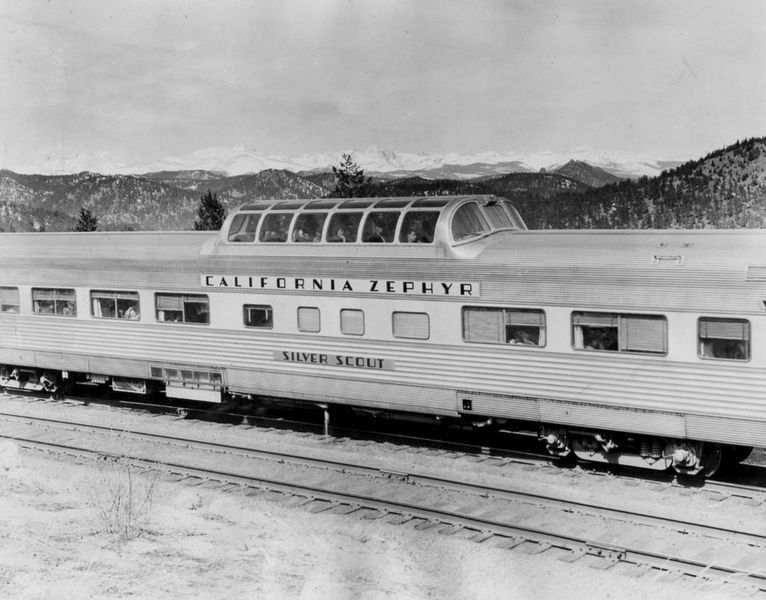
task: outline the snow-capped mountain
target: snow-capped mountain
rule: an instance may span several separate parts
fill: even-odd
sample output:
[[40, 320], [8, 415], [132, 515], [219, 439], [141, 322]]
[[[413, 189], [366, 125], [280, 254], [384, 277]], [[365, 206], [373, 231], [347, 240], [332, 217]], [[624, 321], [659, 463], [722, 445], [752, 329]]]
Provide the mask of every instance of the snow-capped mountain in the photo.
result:
[[674, 157], [655, 157], [626, 152], [611, 152], [581, 146], [565, 152], [522, 153], [518, 152], [483, 152], [475, 154], [441, 153], [410, 153], [381, 149], [375, 146], [312, 154], [293, 155], [265, 153], [245, 146], [231, 147], [213, 147], [182, 155], [165, 157], [150, 162], [129, 164], [121, 163], [104, 154], [91, 156], [77, 155], [64, 158], [47, 156], [37, 161], [35, 167], [14, 166], [15, 172], [54, 174], [67, 174], [85, 171], [113, 174], [141, 174], [161, 172], [192, 171], [232, 176], [256, 173], [269, 169], [303, 172], [329, 171], [332, 165], [338, 165], [343, 153], [350, 153], [354, 160], [367, 174], [385, 178], [418, 176], [430, 179], [467, 179], [523, 172], [553, 171], [572, 160], [601, 168], [621, 178], [632, 178], [657, 175], [663, 170], [681, 163]]
[[244, 146], [230, 148], [220, 147], [204, 149], [186, 155], [166, 158], [154, 162], [122, 168], [119, 172], [136, 174], [161, 171], [198, 170], [215, 171], [233, 175], [259, 172], [268, 169], [283, 169], [295, 172], [325, 171], [338, 164], [342, 153], [350, 153], [354, 160], [367, 174], [388, 177], [417, 176], [432, 178], [468, 179], [476, 177], [521, 172], [537, 172], [542, 169], [553, 170], [573, 160], [580, 161], [601, 168], [614, 175], [624, 178], [658, 175], [662, 170], [680, 164], [680, 160], [659, 160], [655, 157], [625, 152], [609, 152], [586, 147], [578, 147], [566, 152], [518, 153], [485, 152], [476, 154], [445, 153], [441, 154], [408, 153], [370, 147], [348, 149], [342, 151], [300, 155], [266, 154]]

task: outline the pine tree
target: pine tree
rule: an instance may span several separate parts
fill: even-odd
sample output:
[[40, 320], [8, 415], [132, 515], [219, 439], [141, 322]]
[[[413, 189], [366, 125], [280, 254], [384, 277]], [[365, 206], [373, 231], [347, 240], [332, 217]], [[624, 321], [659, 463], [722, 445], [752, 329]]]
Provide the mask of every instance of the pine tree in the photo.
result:
[[96, 231], [98, 227], [98, 218], [87, 208], [83, 206], [80, 210], [79, 219], [74, 228], [73, 231], [78, 232], [87, 232]]
[[224, 222], [225, 216], [225, 209], [217, 198], [217, 195], [208, 190], [206, 194], [203, 194], [200, 200], [200, 205], [197, 211], [197, 219], [194, 223], [194, 230], [198, 231], [219, 230]]
[[371, 184], [372, 178], [364, 176], [364, 172], [352, 159], [352, 155], [344, 153], [339, 167], [332, 166], [332, 170], [335, 178], [335, 186], [331, 194], [332, 197], [348, 198], [355, 197], [365, 197], [371, 194]]

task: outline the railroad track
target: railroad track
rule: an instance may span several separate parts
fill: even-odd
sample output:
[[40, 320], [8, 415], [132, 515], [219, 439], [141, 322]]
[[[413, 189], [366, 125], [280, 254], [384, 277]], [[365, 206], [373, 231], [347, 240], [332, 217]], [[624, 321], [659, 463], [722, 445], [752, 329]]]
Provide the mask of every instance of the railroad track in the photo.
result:
[[11, 439], [23, 447], [78, 456], [105, 456], [163, 472], [174, 479], [197, 483], [202, 482], [239, 489], [276, 491], [291, 503], [315, 512], [353, 513], [365, 518], [384, 518], [392, 524], [412, 523], [417, 528], [438, 528], [442, 533], [463, 536], [478, 541], [491, 540], [498, 545], [533, 552], [556, 553], [566, 560], [596, 561], [664, 572], [669, 571], [702, 580], [745, 585], [766, 595], [766, 527], [756, 526], [749, 530], [720, 523], [668, 514], [658, 505], [648, 512], [622, 507], [616, 502], [585, 502], [567, 496], [565, 486], [556, 486], [549, 492], [533, 491], [504, 481], [501, 486], [421, 471], [383, 468], [378, 464], [294, 453], [145, 431], [9, 413], [0, 413], [0, 436]]
[[[330, 433], [335, 437], [345, 437], [405, 444], [413, 447], [432, 448], [438, 451], [455, 452], [470, 454], [480, 454], [519, 461], [528, 461], [535, 464], [551, 464], [562, 460], [545, 452], [537, 452], [508, 447], [491, 446], [483, 442], [468, 441], [465, 436], [458, 440], [441, 437], [426, 437], [422, 435], [410, 435], [392, 431], [365, 429], [334, 424], [329, 428], [316, 420], [317, 412], [313, 412], [314, 420], [300, 420], [281, 417], [268, 417], [238, 412], [224, 412], [203, 408], [189, 408], [157, 403], [138, 402], [124, 399], [116, 400], [107, 400], [97, 396], [75, 395], [64, 396], [57, 400], [45, 395], [33, 394], [20, 396], [7, 393], [8, 397], [44, 402], [68, 402], [84, 406], [96, 405], [130, 409], [155, 414], [174, 415], [223, 423], [237, 424], [284, 429], [301, 432], [309, 432], [321, 435]], [[529, 435], [516, 435], [515, 439], [524, 438], [529, 439]]]
[[[479, 454], [503, 461], [507, 460], [545, 467], [554, 465], [561, 466], [569, 461], [551, 455], [544, 451], [520, 450], [517, 442], [525, 437], [527, 448], [532, 447], [528, 435], [510, 435], [502, 447], [467, 440], [465, 436], [458, 440], [441, 437], [403, 434], [399, 432], [334, 425], [329, 429], [315, 419], [294, 420], [281, 417], [268, 417], [238, 412], [224, 412], [202, 408], [181, 408], [167, 404], [140, 402], [124, 399], [103, 399], [100, 388], [89, 395], [69, 395], [60, 400], [84, 406], [96, 405], [130, 409], [155, 414], [164, 414], [212, 420], [218, 422], [276, 428], [325, 435], [331, 432], [332, 436], [405, 444], [415, 448], [429, 449], [438, 452], [454, 452], [460, 454]], [[766, 488], [766, 467], [762, 464], [747, 464], [742, 467], [739, 474], [719, 473], [715, 478], [702, 481], [695, 477], [680, 478], [673, 472], [660, 472], [622, 467], [592, 463], [582, 467], [588, 472], [599, 474], [607, 473], [619, 477], [636, 477], [662, 485], [697, 486], [704, 485], [704, 490], [720, 499], [735, 498], [757, 500]], [[53, 401], [50, 397], [39, 395], [8, 396], [47, 402]], [[752, 482], [745, 485], [741, 481]]]
[[[280, 417], [267, 417], [235, 412], [224, 412], [201, 408], [181, 408], [165, 404], [106, 399], [98, 395], [71, 395], [55, 400], [48, 396], [29, 394], [19, 396], [6, 393], [6, 397], [43, 402], [66, 402], [85, 407], [94, 405], [133, 410], [155, 414], [171, 415], [212, 420], [217, 423], [232, 424], [280, 429], [303, 433], [310, 433], [338, 438], [360, 439], [401, 444], [426, 451], [485, 456], [502, 464], [505, 460], [543, 467], [571, 465], [567, 460], [552, 456], [544, 451], [523, 450], [507, 445], [501, 447], [468, 441], [402, 434], [395, 431], [385, 431], [335, 425], [330, 429], [314, 420], [297, 420]], [[744, 464], [735, 475], [724, 472], [717, 474], [716, 478], [703, 480], [696, 477], [679, 477], [673, 472], [660, 472], [622, 467], [593, 463], [582, 466], [583, 477], [588, 473], [596, 475], [605, 473], [615, 477], [636, 478], [658, 484], [686, 487], [701, 486], [703, 490], [721, 500], [732, 498], [759, 502], [766, 485], [766, 467], [762, 464]], [[529, 443], [529, 436], [515, 435], [514, 442], [524, 437]], [[745, 485], [741, 481], [752, 482]]]

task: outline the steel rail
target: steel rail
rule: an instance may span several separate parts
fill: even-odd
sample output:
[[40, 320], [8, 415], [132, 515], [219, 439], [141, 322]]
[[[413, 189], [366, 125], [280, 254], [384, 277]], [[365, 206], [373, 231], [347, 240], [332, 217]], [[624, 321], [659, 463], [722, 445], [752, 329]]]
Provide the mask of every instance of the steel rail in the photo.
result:
[[[55, 425], [112, 433], [125, 433], [151, 441], [160, 440], [167, 442], [191, 445], [215, 451], [245, 453], [256, 457], [282, 461], [289, 460], [296, 464], [304, 464], [322, 467], [330, 467], [343, 471], [353, 470], [361, 474], [390, 476], [414, 483], [419, 482], [426, 485], [515, 500], [533, 501], [559, 507], [565, 506], [568, 510], [579, 509], [583, 512], [603, 510], [633, 521], [639, 520], [646, 524], [694, 531], [703, 534], [717, 533], [736, 538], [754, 545], [766, 545], [766, 535], [680, 519], [645, 513], [607, 506], [595, 506], [585, 502], [555, 498], [510, 487], [495, 487], [447, 479], [424, 473], [391, 471], [358, 462], [332, 460], [239, 445], [227, 444], [171, 435], [162, 434], [131, 428], [115, 428], [103, 425], [89, 424], [46, 417], [32, 417], [16, 413], [0, 412], [0, 418], [30, 419]], [[722, 489], [746, 490], [760, 495], [766, 502], [766, 492], [760, 488], [749, 488], [740, 484], [722, 484]]]
[[[361, 494], [328, 490], [314, 486], [265, 478], [248, 477], [220, 470], [206, 469], [164, 461], [132, 458], [130, 463], [187, 477], [244, 487], [265, 489], [295, 496], [296, 492], [305, 498], [298, 506], [317, 501], [328, 502], [327, 510], [339, 505], [348, 505], [350, 509], [346, 514], [365, 509], [377, 511], [380, 517], [387, 515], [401, 515], [400, 524], [419, 519], [434, 526], [457, 527], [474, 532], [479, 542], [494, 537], [500, 538], [501, 545], [509, 549], [530, 542], [541, 545], [543, 550], [553, 547], [571, 552], [576, 555], [589, 555], [617, 562], [648, 566], [661, 571], [676, 571], [695, 577], [717, 577], [727, 581], [727, 576], [738, 576], [750, 581], [761, 592], [766, 592], [766, 574], [663, 554], [628, 547], [609, 545], [583, 537], [550, 532], [539, 528], [515, 525], [500, 521], [420, 505]], [[47, 451], [51, 448], [83, 455], [106, 456], [102, 453], [63, 444], [40, 442], [36, 440], [16, 440]], [[125, 458], [120, 455], [110, 455], [114, 458]]]
[[[563, 459], [543, 452], [534, 452], [495, 447], [474, 443], [407, 435], [398, 433], [352, 428], [333, 425], [331, 429], [334, 436], [355, 437], [411, 444], [416, 447], [426, 446], [436, 450], [459, 452], [485, 456], [533, 465], [544, 465], [561, 464]], [[286, 427], [321, 434], [324, 426], [314, 421], [301, 421], [259, 416], [238, 412], [220, 412], [207, 409], [180, 409], [193, 413], [205, 414], [217, 417], [227, 417], [247, 419], [250, 427], [254, 421], [261, 426], [269, 426], [281, 429]], [[717, 493], [725, 497], [756, 498], [766, 493], [766, 485], [754, 486], [730, 482], [717, 478], [704, 479], [703, 489], [708, 492]], [[177, 414], [180, 407], [127, 400], [107, 400], [85, 396], [68, 395], [61, 398], [68, 401], [122, 408], [159, 410], [163, 414]], [[674, 486], [691, 487], [678, 482], [678, 477], [674, 474], [666, 481], [664, 473], [646, 470], [642, 472], [642, 479], [666, 483]], [[612, 466], [599, 463], [586, 463], [588, 467], [595, 469], [608, 468]], [[49, 399], [33, 396], [45, 401]], [[524, 434], [513, 434], [520, 437]]]
[[[512, 524], [494, 519], [363, 494], [332, 490], [311, 485], [268, 478], [246, 476], [223, 470], [202, 468], [170, 461], [131, 457], [133, 463], [190, 477], [226, 482], [240, 486], [259, 487], [294, 495], [298, 493], [307, 497], [308, 502], [320, 500], [329, 503], [328, 509], [340, 503], [351, 506], [355, 510], [366, 508], [386, 513], [401, 514], [406, 520], [421, 519], [435, 525], [451, 525], [475, 531], [479, 534], [510, 538], [513, 545], [529, 541], [614, 560], [639, 564], [651, 564], [652, 568], [673, 569], [697, 576], [714, 574], [719, 577], [734, 575], [744, 576], [763, 586], [766, 581], [766, 574], [643, 550], [639, 548], [610, 546], [584, 537], [551, 532], [540, 528]], [[262, 452], [248, 448], [143, 432], [136, 432], [48, 419], [39, 419], [43, 422], [78, 426], [81, 434], [83, 426], [98, 431], [126, 433], [140, 437], [181, 443], [201, 448], [252, 453], [318, 465], [326, 467], [360, 470], [368, 474], [402, 478], [411, 483], [419, 481], [427, 485], [447, 486], [475, 493], [509, 496], [514, 495], [541, 503], [575, 506], [607, 515], [611, 513], [634, 520], [638, 517], [667, 527], [671, 521], [684, 528], [691, 527], [709, 534], [713, 531], [731, 536], [751, 538], [744, 541], [761, 545], [766, 537], [727, 529], [606, 507], [597, 507], [584, 503], [575, 503], [536, 494], [448, 480], [434, 476], [382, 471], [375, 467], [294, 455], [286, 455], [270, 451]], [[16, 442], [26, 446], [118, 458], [125, 456], [55, 442], [13, 437]]]

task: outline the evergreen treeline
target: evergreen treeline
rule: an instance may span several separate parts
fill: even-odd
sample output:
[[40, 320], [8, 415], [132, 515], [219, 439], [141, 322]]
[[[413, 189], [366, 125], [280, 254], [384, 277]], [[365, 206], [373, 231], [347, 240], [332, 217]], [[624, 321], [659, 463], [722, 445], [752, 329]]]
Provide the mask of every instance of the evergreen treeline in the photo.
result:
[[565, 192], [550, 198], [517, 198], [514, 202], [530, 228], [602, 228], [606, 229], [625, 228], [639, 229], [652, 228], [664, 229], [717, 228], [766, 228], [766, 138], [751, 138], [714, 152], [701, 159], [685, 163], [654, 178], [644, 178], [589, 189], [582, 193]]
[[534, 203], [542, 199], [551, 198], [568, 191], [578, 196], [590, 187], [561, 174], [539, 173], [514, 173], [507, 175], [483, 179], [463, 180], [430, 180], [419, 177], [415, 177], [386, 181], [380, 181], [374, 184], [371, 191], [373, 196], [407, 196], [492, 194], [504, 197], [515, 202], [530, 201]]

